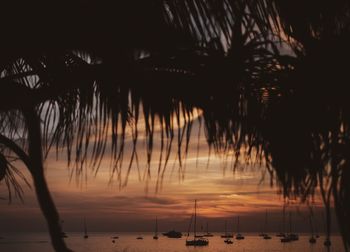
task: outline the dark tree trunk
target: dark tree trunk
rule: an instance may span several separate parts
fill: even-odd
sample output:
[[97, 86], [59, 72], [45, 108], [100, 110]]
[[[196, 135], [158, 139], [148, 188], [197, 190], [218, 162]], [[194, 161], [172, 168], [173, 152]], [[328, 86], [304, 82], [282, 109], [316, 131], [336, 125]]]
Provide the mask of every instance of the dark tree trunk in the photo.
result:
[[72, 250], [68, 249], [62, 236], [62, 232], [59, 215], [49, 191], [45, 178], [44, 173], [42, 150], [40, 118], [37, 114], [34, 109], [26, 109], [24, 112], [24, 116], [26, 121], [26, 125], [28, 130], [28, 143], [29, 141], [28, 151], [30, 162], [30, 167], [28, 167], [31, 173], [36, 191], [36, 195], [42, 212], [47, 222], [52, 244], [56, 252], [67, 252]]

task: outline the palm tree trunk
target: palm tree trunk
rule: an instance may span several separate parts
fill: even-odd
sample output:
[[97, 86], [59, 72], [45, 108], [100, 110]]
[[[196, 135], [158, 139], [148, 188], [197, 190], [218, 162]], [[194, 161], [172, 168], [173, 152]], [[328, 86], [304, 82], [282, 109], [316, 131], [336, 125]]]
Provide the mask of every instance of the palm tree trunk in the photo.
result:
[[57, 211], [53, 200], [51, 196], [45, 179], [43, 174], [35, 174], [37, 175], [32, 175], [36, 191], [36, 195], [42, 212], [43, 213], [48, 225], [49, 231], [51, 237], [51, 241], [55, 251], [60, 252], [67, 252], [72, 250], [68, 249], [62, 236], [62, 232], [59, 215]]
[[61, 234], [62, 234], [59, 215], [52, 198], [48, 188], [44, 174], [43, 160], [42, 153], [41, 131], [40, 124], [40, 119], [35, 110], [30, 108], [23, 111], [28, 131], [28, 141], [29, 143], [28, 147], [28, 151], [30, 162], [30, 167], [27, 168], [30, 170], [32, 176], [39, 205], [44, 216], [47, 222], [48, 227], [51, 238], [52, 244], [56, 252], [67, 252], [72, 250], [68, 249]]

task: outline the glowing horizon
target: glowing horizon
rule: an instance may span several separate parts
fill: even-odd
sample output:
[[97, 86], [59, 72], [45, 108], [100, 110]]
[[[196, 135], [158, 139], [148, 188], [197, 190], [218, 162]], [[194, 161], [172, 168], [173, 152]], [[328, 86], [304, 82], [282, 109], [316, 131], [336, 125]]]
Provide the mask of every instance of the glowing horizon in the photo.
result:
[[[72, 170], [68, 170], [64, 152], [62, 152], [57, 160], [54, 152], [50, 153], [45, 163], [47, 182], [61, 216], [65, 221], [64, 230], [80, 230], [81, 222], [84, 217], [88, 220], [90, 230], [152, 230], [155, 217], [159, 219], [161, 231], [174, 227], [183, 231], [187, 228], [189, 219], [193, 211], [194, 198], [198, 200], [198, 213], [200, 222], [210, 221], [213, 231], [222, 229], [224, 219], [229, 220], [234, 224], [233, 217], [241, 216], [242, 230], [258, 231], [265, 215], [266, 209], [271, 215], [271, 229], [276, 230], [280, 224], [282, 208], [284, 204], [283, 197], [277, 193], [277, 187], [271, 188], [268, 174], [264, 165], [247, 165], [242, 162], [233, 170], [230, 164], [232, 153], [225, 155], [210, 154], [203, 131], [200, 135], [199, 142], [197, 137], [199, 128], [198, 120], [194, 120], [192, 132], [195, 137], [180, 168], [175, 151], [172, 153], [162, 179], [159, 179], [159, 150], [156, 143], [152, 154], [153, 158], [148, 169], [146, 158], [142, 153], [144, 145], [141, 141], [138, 145], [139, 152], [139, 167], [133, 164], [129, 176], [127, 176], [128, 157], [130, 156], [130, 134], [126, 140], [126, 150], [123, 167], [120, 179], [111, 180], [111, 165], [109, 155], [105, 157], [97, 174], [90, 170], [86, 169], [87, 181], [81, 178], [77, 184], [74, 177], [69, 181]], [[16, 200], [11, 206], [5, 201], [0, 202], [2, 210], [0, 217], [0, 223], [16, 223], [16, 226], [0, 225], [0, 231], [13, 230], [46, 230], [45, 223], [37, 204], [33, 190], [25, 189], [24, 201], [23, 205]], [[302, 228], [304, 218], [307, 214], [307, 207], [302, 207], [299, 224]], [[320, 218], [321, 202], [318, 196], [313, 204]], [[297, 201], [290, 200], [291, 207], [287, 209], [296, 212]], [[146, 176], [149, 170], [151, 176]], [[156, 141], [159, 135], [155, 134]], [[304, 230], [309, 229], [307, 224]], [[265, 179], [261, 182], [263, 175]], [[128, 184], [124, 186], [126, 180]]]

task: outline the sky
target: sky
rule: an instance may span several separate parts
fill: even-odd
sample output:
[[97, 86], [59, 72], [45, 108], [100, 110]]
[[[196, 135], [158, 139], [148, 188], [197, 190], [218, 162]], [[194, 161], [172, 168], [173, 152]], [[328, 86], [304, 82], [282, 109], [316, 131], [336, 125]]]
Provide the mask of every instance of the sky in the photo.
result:
[[[64, 152], [60, 153], [57, 159], [55, 152], [51, 152], [45, 162], [46, 176], [49, 187], [63, 222], [63, 230], [79, 232], [83, 229], [83, 221], [86, 217], [88, 229], [94, 231], [120, 232], [127, 231], [152, 231], [157, 216], [160, 231], [165, 231], [173, 229], [187, 231], [194, 206], [194, 200], [197, 199], [198, 205], [197, 212], [198, 231], [208, 223], [210, 231], [223, 232], [225, 221], [228, 221], [229, 230], [236, 230], [237, 216], [240, 216], [240, 230], [244, 232], [281, 231], [282, 210], [284, 203], [278, 187], [270, 185], [270, 177], [264, 165], [246, 164], [242, 159], [234, 171], [232, 168], [230, 152], [226, 155], [210, 152], [209, 151], [202, 128], [198, 139], [199, 124], [196, 115], [193, 122], [192, 135], [188, 156], [184, 158], [182, 167], [180, 167], [175, 150], [171, 155], [162, 180], [158, 180], [159, 141], [159, 134], [155, 135], [155, 144], [152, 161], [150, 167], [150, 176], [147, 178], [147, 165], [145, 151], [146, 147], [143, 141], [141, 132], [138, 146], [139, 166], [134, 164], [128, 177], [126, 175], [128, 156], [130, 159], [130, 131], [127, 135], [125, 156], [120, 180], [114, 176], [111, 180], [111, 159], [107, 153], [97, 173], [89, 168], [86, 169], [82, 179], [71, 178], [72, 168], [68, 168]], [[16, 199], [8, 205], [6, 188], [2, 182], [0, 186], [0, 221], [0, 232], [42, 232], [47, 230], [44, 218], [41, 213], [36, 200], [34, 189], [23, 186], [25, 193], [23, 203]], [[294, 231], [309, 232], [308, 218], [309, 210], [307, 205], [300, 204], [299, 200], [289, 200], [285, 212], [292, 212], [293, 227]], [[316, 195], [313, 205], [317, 223], [316, 228], [321, 233], [324, 227], [322, 218], [323, 212], [320, 196]], [[268, 226], [263, 227], [267, 210]], [[22, 169], [28, 179], [31, 179], [22, 167]], [[337, 222], [333, 213], [333, 223]], [[336, 224], [332, 227], [336, 231]]]

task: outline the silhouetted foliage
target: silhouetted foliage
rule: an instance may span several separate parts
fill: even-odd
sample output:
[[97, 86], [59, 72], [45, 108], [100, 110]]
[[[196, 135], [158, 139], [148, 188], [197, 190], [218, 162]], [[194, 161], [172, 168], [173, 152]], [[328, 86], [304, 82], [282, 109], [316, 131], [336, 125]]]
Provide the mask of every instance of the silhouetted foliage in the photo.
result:
[[74, 165], [77, 177], [82, 175], [87, 164], [97, 171], [110, 140], [112, 144], [113, 171], [125, 186], [126, 182], [120, 179], [127, 126], [132, 130], [132, 144], [131, 159], [127, 161], [128, 171], [137, 161], [138, 123], [143, 116], [145, 123], [147, 162], [149, 167], [152, 159], [155, 125], [159, 121], [161, 136], [158, 176], [164, 172], [171, 152], [177, 152], [180, 167], [188, 149], [194, 110], [199, 108], [209, 146], [219, 152], [234, 151], [236, 158], [243, 152], [248, 161], [253, 152], [260, 162], [265, 162], [272, 176], [282, 188], [285, 197], [300, 197], [305, 201], [319, 186], [326, 207], [328, 232], [330, 224], [330, 204], [333, 199], [345, 245], [350, 243], [349, 194], [349, 115], [346, 88], [348, 84], [348, 64], [342, 63], [349, 58], [349, 23], [350, 7], [348, 1], [308, 1], [220, 0], [132, 1], [113, 3], [86, 1], [62, 1], [58, 4], [43, 2], [8, 3], [3, 6], [4, 12], [0, 17], [1, 23], [12, 23], [3, 27], [0, 48], [0, 89], [0, 180], [4, 180], [10, 191], [21, 197], [22, 191], [16, 178], [25, 179], [14, 165], [19, 158], [31, 173], [42, 210], [48, 222], [53, 244], [57, 251], [68, 251], [60, 235], [59, 217], [44, 179], [43, 160], [50, 149], [65, 147], [68, 164]]

